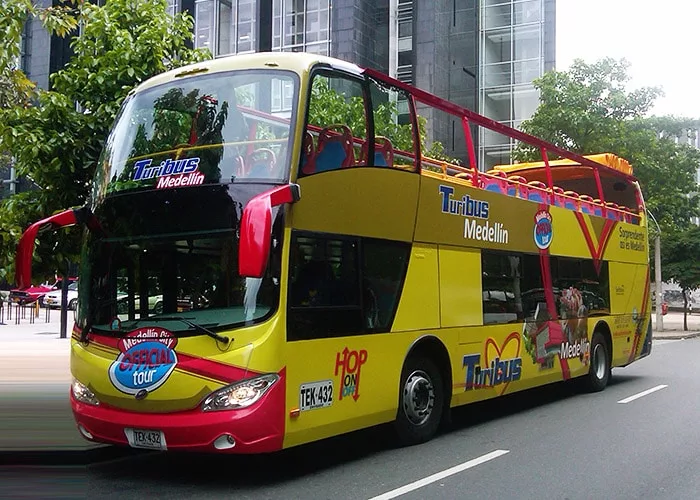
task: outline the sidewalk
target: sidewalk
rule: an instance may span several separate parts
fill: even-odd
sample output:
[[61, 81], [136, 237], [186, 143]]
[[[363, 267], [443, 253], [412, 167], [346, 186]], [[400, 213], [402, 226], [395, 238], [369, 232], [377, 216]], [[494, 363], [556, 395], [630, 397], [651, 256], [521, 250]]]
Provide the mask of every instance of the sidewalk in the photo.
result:
[[688, 314], [687, 319], [688, 330], [684, 332], [683, 327], [684, 316], [682, 312], [678, 312], [672, 311], [662, 317], [663, 331], [658, 331], [656, 325], [656, 315], [652, 310], [652, 326], [654, 339], [683, 339], [692, 338], [700, 336], [700, 313]]
[[70, 384], [69, 356], [70, 352], [70, 336], [74, 320], [73, 313], [69, 310], [68, 319], [67, 338], [61, 339], [59, 334], [60, 330], [60, 310], [54, 310], [50, 311], [50, 322], [45, 322], [45, 311], [42, 309], [31, 325], [28, 318], [21, 319], [20, 324], [15, 324], [15, 318], [9, 319], [5, 316], [5, 323], [0, 323], [0, 385], [12, 384], [59, 383]]

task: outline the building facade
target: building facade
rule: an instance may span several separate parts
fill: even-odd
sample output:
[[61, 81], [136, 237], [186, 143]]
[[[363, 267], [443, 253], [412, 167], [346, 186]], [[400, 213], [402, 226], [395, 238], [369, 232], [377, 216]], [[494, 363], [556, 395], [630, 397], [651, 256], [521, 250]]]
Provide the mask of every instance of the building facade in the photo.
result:
[[[376, 69], [501, 122], [516, 127], [537, 108], [538, 96], [531, 81], [554, 67], [555, 0], [271, 0], [272, 13], [271, 34], [273, 51], [303, 51], [331, 56]], [[195, 20], [194, 47], [208, 48], [215, 57], [256, 51], [258, 47], [257, 0], [168, 0], [169, 13], [187, 11]], [[27, 48], [23, 68], [42, 88], [48, 88], [50, 73], [60, 68], [71, 54], [67, 42], [50, 37], [38, 26], [28, 23]], [[443, 145], [447, 156], [463, 160], [467, 155], [461, 121], [426, 107], [418, 107], [419, 113], [426, 118], [428, 143], [438, 141]], [[480, 169], [486, 170], [496, 163], [507, 162], [513, 144], [503, 138], [484, 132], [472, 136], [479, 149]], [[279, 110], [291, 99], [291, 93], [280, 88]], [[399, 114], [407, 112], [407, 104], [399, 101]]]
[[[539, 94], [531, 82], [555, 67], [555, 0], [481, 0], [479, 39], [480, 48], [479, 69], [479, 113], [517, 129], [523, 121], [532, 116], [539, 104]], [[512, 139], [491, 131], [480, 131], [480, 164], [485, 170], [494, 165], [508, 163], [515, 144]]]

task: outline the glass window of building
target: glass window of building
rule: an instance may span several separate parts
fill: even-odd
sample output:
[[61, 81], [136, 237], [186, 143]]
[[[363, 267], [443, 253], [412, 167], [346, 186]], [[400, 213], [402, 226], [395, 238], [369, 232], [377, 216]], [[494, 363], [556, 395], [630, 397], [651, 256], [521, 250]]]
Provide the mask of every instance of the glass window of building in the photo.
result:
[[215, 4], [214, 0], [197, 0], [195, 4], [195, 44], [196, 48], [207, 48], [214, 54], [213, 43], [215, 39]]
[[255, 48], [255, 11], [256, 5], [255, 0], [196, 0], [195, 7], [195, 25], [196, 37], [195, 44], [197, 48], [209, 48], [215, 55], [220, 56], [238, 53], [254, 52]]
[[[484, 0], [481, 12], [481, 29], [480, 42], [482, 57], [480, 76], [481, 82], [479, 113], [506, 125], [516, 128], [524, 120], [530, 117], [538, 105], [538, 94], [531, 82], [542, 75], [544, 70], [544, 3], [549, 0]], [[496, 164], [509, 162], [514, 142], [500, 135], [480, 129], [480, 163], [485, 170]]]
[[329, 56], [330, 50], [330, 0], [273, 0], [273, 24], [272, 28], [273, 44], [273, 50], [306, 52]]
[[169, 15], [173, 16], [178, 13], [179, 8], [178, 4], [178, 0], [168, 0], [167, 4], [166, 11]]

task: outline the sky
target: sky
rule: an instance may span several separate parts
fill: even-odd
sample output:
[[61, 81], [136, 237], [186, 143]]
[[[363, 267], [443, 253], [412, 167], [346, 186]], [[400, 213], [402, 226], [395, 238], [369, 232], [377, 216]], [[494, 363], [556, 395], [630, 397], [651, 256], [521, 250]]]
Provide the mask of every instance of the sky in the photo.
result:
[[668, 114], [700, 119], [700, 0], [556, 0], [556, 70], [566, 70], [574, 59], [580, 58], [589, 64], [607, 56], [619, 59], [623, 57], [629, 61], [630, 89], [646, 86], [661, 86], [665, 95], [657, 99], [655, 105], [649, 114], [662, 115]]

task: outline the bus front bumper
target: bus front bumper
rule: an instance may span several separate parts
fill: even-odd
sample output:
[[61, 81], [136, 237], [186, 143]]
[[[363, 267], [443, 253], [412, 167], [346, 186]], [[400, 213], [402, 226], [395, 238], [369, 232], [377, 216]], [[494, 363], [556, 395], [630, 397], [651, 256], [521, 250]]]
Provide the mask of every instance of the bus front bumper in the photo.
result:
[[204, 412], [199, 409], [170, 413], [136, 413], [101, 404], [96, 407], [76, 400], [71, 391], [70, 400], [78, 430], [84, 438], [94, 442], [148, 449], [243, 454], [272, 452], [282, 449], [284, 434], [284, 384], [277, 384], [259, 401], [246, 409]]

